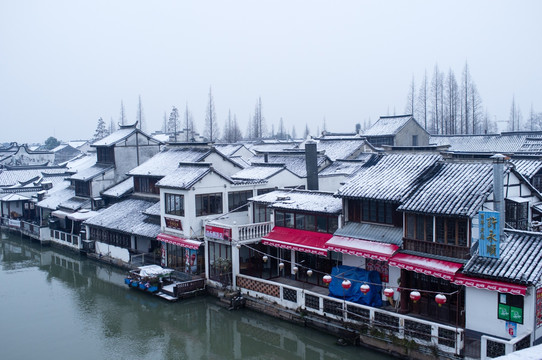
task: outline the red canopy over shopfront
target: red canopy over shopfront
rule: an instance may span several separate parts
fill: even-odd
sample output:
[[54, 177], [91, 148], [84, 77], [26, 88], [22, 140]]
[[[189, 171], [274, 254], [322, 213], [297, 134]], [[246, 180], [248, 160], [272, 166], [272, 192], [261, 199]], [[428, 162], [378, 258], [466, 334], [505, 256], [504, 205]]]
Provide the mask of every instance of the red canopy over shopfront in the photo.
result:
[[182, 238], [176, 236], [163, 233], [160, 233], [157, 237], [158, 240], [161, 241], [175, 245], [191, 249], [198, 250], [202, 242], [195, 240], [188, 239]]
[[334, 235], [326, 233], [321, 233], [303, 230], [294, 229], [276, 226], [269, 234], [262, 238], [262, 244], [287, 249], [309, 253], [326, 256], [327, 252], [324, 244]]
[[458, 285], [462, 285], [471, 287], [475, 287], [480, 289], [484, 289], [517, 295], [525, 295], [527, 287], [526, 286], [502, 282], [494, 280], [484, 279], [471, 277], [461, 274], [457, 274], [452, 282]]
[[325, 247], [326, 249], [347, 254], [380, 260], [381, 261], [388, 261], [391, 256], [397, 251], [399, 247], [393, 244], [383, 243], [341, 236], [333, 236], [330, 240], [326, 242]]
[[445, 279], [451, 281], [454, 279], [456, 272], [464, 265], [461, 263], [456, 263], [447, 261], [424, 257], [403, 253], [397, 253], [389, 259], [389, 265], [411, 271]]

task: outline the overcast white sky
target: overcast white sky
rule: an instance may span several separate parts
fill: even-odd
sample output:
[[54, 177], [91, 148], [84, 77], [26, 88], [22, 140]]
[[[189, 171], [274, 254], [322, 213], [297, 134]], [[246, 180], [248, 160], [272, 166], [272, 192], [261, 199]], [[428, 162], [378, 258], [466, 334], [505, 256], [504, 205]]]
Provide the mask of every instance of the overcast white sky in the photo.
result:
[[356, 123], [369, 119], [373, 122], [381, 115], [404, 112], [408, 88], [413, 75], [418, 86], [425, 70], [430, 74], [435, 64], [442, 70], [453, 69], [459, 79], [466, 60], [486, 108], [494, 119], [507, 120], [513, 95], [526, 118], [532, 105], [536, 111], [542, 111], [541, 86], [542, 82], [541, 1], [264, 1], [232, 1], [46, 0], [1, 0], [0, 8], [0, 142], [16, 141], [22, 143], [42, 142], [51, 135], [63, 141], [93, 137], [99, 117], [118, 121], [122, 99], [129, 122], [135, 121], [138, 96], [141, 95], [148, 133], [160, 129], [164, 114], [174, 105], [183, 110], [187, 102], [194, 116], [197, 129], [202, 132], [209, 90], [211, 86], [221, 129], [229, 109], [236, 114], [243, 132], [260, 96], [268, 129], [282, 117], [289, 131], [294, 124], [300, 136], [307, 122], [312, 133], [322, 129], [324, 116], [329, 131], [353, 131]]

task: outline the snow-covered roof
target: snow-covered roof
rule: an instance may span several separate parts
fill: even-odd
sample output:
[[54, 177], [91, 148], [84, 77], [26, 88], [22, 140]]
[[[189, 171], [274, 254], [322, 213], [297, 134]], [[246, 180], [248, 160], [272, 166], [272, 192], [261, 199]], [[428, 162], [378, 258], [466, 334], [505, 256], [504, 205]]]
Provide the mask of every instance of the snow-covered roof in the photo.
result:
[[498, 259], [483, 257], [479, 256], [477, 251], [464, 267], [463, 272], [470, 276], [511, 282], [526, 285], [539, 285], [541, 280], [542, 272], [542, 233], [505, 229], [505, 240], [500, 243], [500, 256]]
[[412, 115], [401, 115], [399, 116], [381, 116], [377, 122], [362, 134], [364, 136], [382, 136], [395, 135], [405, 126], [407, 122], [413, 119]]
[[402, 245], [403, 231], [402, 227], [397, 227], [384, 225], [350, 222], [335, 231], [334, 235], [355, 238], [377, 242], [393, 244], [401, 246]]
[[73, 159], [61, 164], [62, 165], [66, 165], [69, 171], [75, 172], [83, 170], [91, 167], [96, 164], [97, 160], [96, 153], [88, 153], [86, 154], [82, 154]]
[[229, 157], [232, 156], [240, 149], [245, 146], [242, 144], [214, 144], [215, 148], [221, 153], [224, 155]]
[[160, 232], [160, 225], [150, 221], [147, 216], [143, 212], [150, 207], [155, 204], [158, 200], [131, 198], [114, 204], [108, 208], [102, 210], [99, 214], [84, 222], [86, 225], [99, 227], [115, 231], [152, 238], [156, 238]]
[[398, 209], [403, 211], [432, 214], [474, 217], [493, 190], [493, 167], [492, 163], [452, 162], [450, 163], [437, 163], [421, 177], [419, 187], [412, 191], [408, 197]]
[[[74, 211], [76, 211], [83, 208], [90, 208], [91, 203], [89, 199], [75, 196], [72, 196], [72, 197], [59, 203], [58, 206], [59, 207], [65, 208]], [[73, 195], [73, 191], [72, 194]]]
[[32, 198], [18, 193], [7, 193], [9, 194], [1, 195], [0, 200], [0, 201], [5, 202], [24, 201], [30, 200]]
[[102, 196], [106, 196], [118, 198], [122, 197], [128, 194], [133, 191], [134, 187], [133, 179], [134, 178], [130, 177], [125, 180], [102, 192]]
[[105, 174], [107, 171], [115, 169], [113, 165], [103, 164], [95, 164], [95, 165], [77, 172], [77, 173], [71, 176], [70, 179], [75, 180], [87, 181], [92, 179], [100, 175]]
[[34, 179], [38, 179], [46, 174], [66, 174], [67, 169], [63, 167], [55, 167], [47, 168], [41, 167], [34, 169], [24, 169], [26, 168], [18, 169], [0, 170], [0, 187], [15, 185], [21, 183], [25, 183]]
[[213, 171], [211, 164], [207, 163], [181, 163], [178, 168], [173, 171], [157, 182], [156, 186], [163, 187], [169, 187], [181, 189], [189, 189], [194, 184], [205, 176]]
[[116, 131], [102, 139], [97, 141], [92, 144], [93, 147], [100, 146], [110, 146], [115, 144], [127, 138], [131, 135], [136, 132], [136, 128], [134, 127], [128, 127], [126, 128], [122, 128]]
[[442, 158], [439, 154], [388, 153], [368, 162], [340, 188], [336, 194], [339, 197], [361, 198], [376, 199], [385, 201], [398, 202], [411, 190], [419, 175]]
[[157, 202], [157, 203], [151, 206], [142, 212], [144, 213], [144, 214], [152, 216], [159, 216], [161, 215], [160, 208], [160, 202]]
[[263, 163], [263, 164], [254, 165], [244, 169], [232, 175], [231, 178], [235, 180], [261, 180], [268, 179], [273, 176], [282, 171], [286, 168], [283, 164], [268, 164]]
[[207, 146], [178, 147], [174, 146], [169, 146], [155, 155], [150, 159], [130, 171], [128, 174], [134, 176], [151, 176], [162, 177], [167, 175], [178, 168], [179, 163], [184, 162], [198, 162], [203, 160], [212, 150]]
[[[366, 139], [358, 137], [351, 138], [327, 138], [317, 139], [313, 140], [317, 143], [317, 151], [323, 151], [326, 156], [330, 158], [330, 160], [334, 161], [338, 159], [350, 159], [354, 157], [362, 150], [363, 146], [368, 144]], [[299, 145], [299, 148], [304, 149], [305, 147], [304, 143]]]
[[448, 136], [444, 135], [431, 135], [429, 143], [441, 146], [442, 145], [450, 145], [449, 151], [458, 152], [489, 153], [514, 153], [519, 151], [526, 139], [526, 135], [509, 135], [505, 136], [499, 135], [452, 135]]
[[254, 152], [261, 152], [278, 151], [289, 150], [294, 148], [300, 143], [298, 142], [274, 142], [272, 143], [266, 143], [250, 144], [246, 144], [246, 147], [250, 150]]
[[251, 201], [268, 204], [272, 208], [314, 212], [322, 213], [339, 214], [342, 210], [342, 200], [333, 197], [333, 193], [304, 190], [276, 190], [271, 192], [254, 197], [250, 199]]
[[[267, 163], [284, 164], [286, 168], [299, 177], [303, 178], [307, 177], [306, 165], [305, 152], [300, 152], [297, 154], [293, 154], [291, 153], [282, 155], [281, 153], [272, 153], [268, 154], [267, 159], [268, 157]], [[254, 165], [265, 163], [265, 155], [257, 155], [251, 159], [251, 163]], [[327, 156], [319, 155], [317, 157], [317, 165], [319, 168], [325, 164], [328, 160]]]
[[56, 185], [51, 189], [45, 194], [45, 198], [37, 203], [37, 206], [53, 210], [57, 209], [58, 205], [70, 199], [74, 196], [74, 189], [70, 187], [70, 182], [65, 180], [62, 184]]
[[542, 167], [542, 161], [537, 158], [529, 159], [523, 159], [525, 158], [518, 159], [512, 158], [511, 161], [514, 165], [517, 171], [528, 179], [531, 179]]
[[348, 161], [338, 160], [318, 173], [319, 176], [339, 176], [337, 175], [349, 176], [355, 173], [361, 169], [365, 161]]
[[78, 148], [88, 143], [88, 140], [71, 140], [73, 141], [68, 141], [68, 144], [73, 147], [76, 148]]

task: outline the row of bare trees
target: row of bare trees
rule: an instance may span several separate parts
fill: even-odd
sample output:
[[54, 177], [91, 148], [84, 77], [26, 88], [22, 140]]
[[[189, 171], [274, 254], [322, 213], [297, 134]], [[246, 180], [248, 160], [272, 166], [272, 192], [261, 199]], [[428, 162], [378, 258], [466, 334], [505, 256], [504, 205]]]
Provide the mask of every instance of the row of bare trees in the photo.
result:
[[459, 80], [452, 69], [445, 72], [440, 70], [438, 64], [435, 64], [430, 81], [426, 70], [417, 91], [414, 76], [410, 84], [405, 112], [413, 114], [423, 127], [432, 134], [480, 134], [496, 131], [496, 124], [489, 120], [489, 116], [482, 106], [482, 100], [475, 83], [470, 73], [468, 64], [466, 62]]

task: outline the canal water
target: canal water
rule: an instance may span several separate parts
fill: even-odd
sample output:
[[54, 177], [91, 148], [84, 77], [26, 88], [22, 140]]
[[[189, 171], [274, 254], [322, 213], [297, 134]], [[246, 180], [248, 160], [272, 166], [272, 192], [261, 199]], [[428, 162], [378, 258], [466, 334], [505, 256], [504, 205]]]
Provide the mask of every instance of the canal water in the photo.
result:
[[291, 324], [245, 309], [230, 311], [219, 305], [217, 299], [207, 296], [171, 303], [127, 287], [123, 283], [124, 271], [57, 248], [42, 245], [2, 230], [0, 244], [0, 348], [2, 359], [237, 359], [365, 359], [370, 360], [391, 359], [391, 357], [360, 347], [336, 345], [336, 338], [314, 330]]

